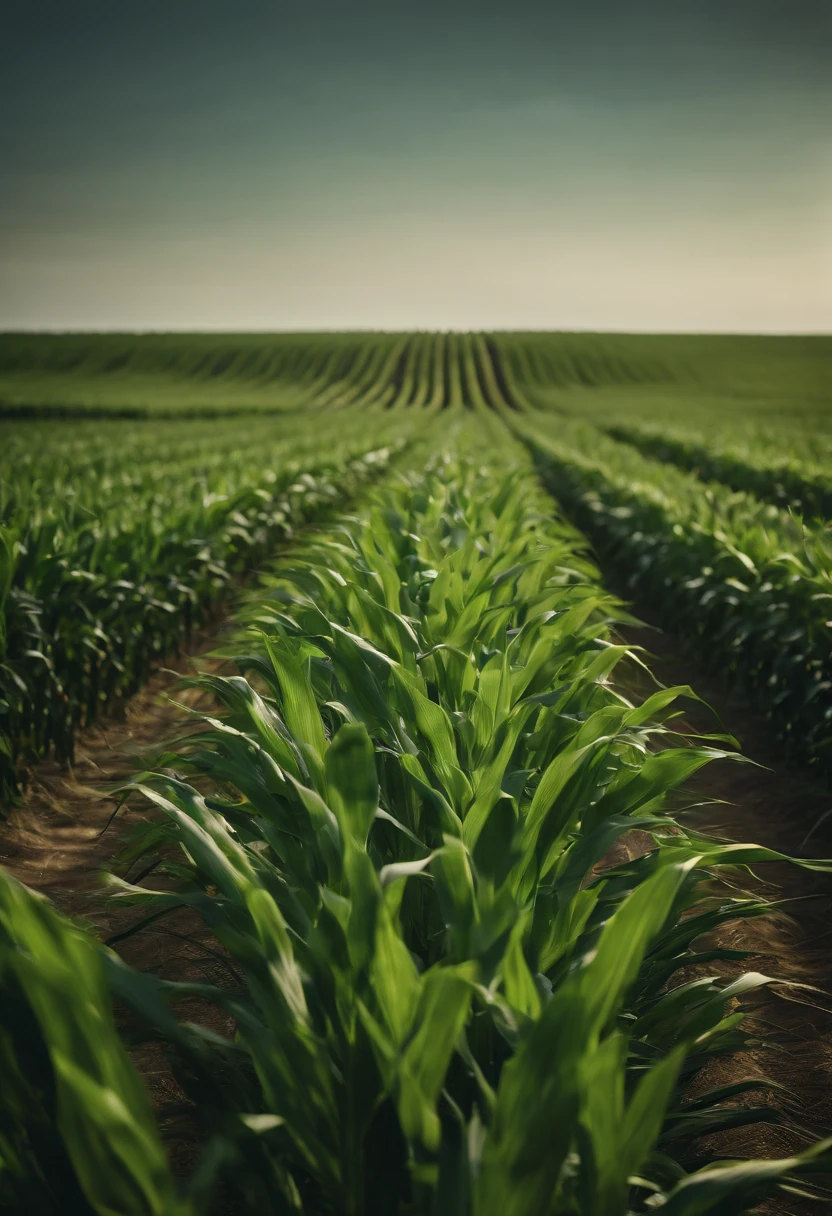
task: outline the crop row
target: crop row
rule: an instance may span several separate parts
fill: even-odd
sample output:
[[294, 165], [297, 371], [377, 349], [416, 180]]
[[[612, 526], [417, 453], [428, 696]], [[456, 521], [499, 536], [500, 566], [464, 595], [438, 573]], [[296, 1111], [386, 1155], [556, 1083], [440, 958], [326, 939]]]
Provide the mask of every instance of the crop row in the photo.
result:
[[829, 339], [560, 333], [431, 334], [423, 333], [164, 335], [0, 335], [0, 417], [79, 415], [87, 412], [133, 416], [297, 409], [335, 398], [356, 400], [387, 397], [387, 403], [470, 405], [472, 394], [465, 383], [466, 352], [474, 348], [481, 364], [480, 387], [484, 390], [490, 363], [500, 383], [500, 401], [491, 400], [493, 406], [516, 403], [585, 414], [602, 424], [676, 424], [701, 428], [711, 438], [763, 423], [788, 441], [802, 423], [808, 434], [826, 434], [831, 371]]
[[523, 431], [532, 446], [548, 486], [593, 543], [629, 593], [648, 606], [664, 626], [697, 641], [699, 652], [754, 695], [757, 707], [773, 721], [789, 753], [826, 771], [830, 771], [832, 720], [832, 555], [823, 529], [809, 529], [791, 515], [746, 493], [734, 492], [717, 483], [705, 484], [690, 474], [640, 455], [633, 447], [609, 440], [594, 428], [565, 420], [543, 422], [539, 417]]
[[498, 410], [517, 404], [503, 370], [497, 341], [478, 334], [408, 334], [253, 336], [199, 338], [166, 336], [0, 337], [0, 418], [110, 416], [133, 417], [176, 415], [194, 418], [227, 414], [345, 406], [398, 407], [476, 407], [478, 401]]
[[667, 427], [625, 426], [615, 425], [605, 429], [612, 438], [636, 447], [643, 454], [693, 472], [702, 479], [719, 481], [734, 489], [751, 493], [760, 498], [809, 517], [829, 518], [832, 514], [832, 471], [813, 459], [784, 455], [782, 439], [773, 452], [769, 445], [747, 439], [743, 442], [708, 441]]
[[[613, 639], [619, 604], [602, 589], [579, 536], [553, 513], [523, 450], [496, 419], [456, 423], [424, 470], [398, 473], [365, 495], [349, 515], [297, 540], [245, 605], [239, 675], [198, 680], [222, 705], [123, 792], [153, 803], [158, 819], [125, 855], [145, 879], [111, 878], [113, 898], [140, 911], [136, 928], [184, 908], [202, 917], [219, 941], [225, 982], [178, 983], [133, 971], [7, 877], [0, 879], [0, 973], [13, 1017], [0, 1020], [0, 1054], [6, 1067], [0, 1102], [0, 1198], [14, 1210], [186, 1214], [207, 1210], [221, 1186], [234, 1211], [351, 1216], [517, 1216], [664, 1211], [670, 1216], [744, 1210], [788, 1176], [829, 1165], [827, 1144], [787, 1161], [705, 1165], [690, 1138], [761, 1117], [741, 1101], [759, 1082], [684, 1096], [708, 1060], [745, 1042], [736, 998], [765, 982], [759, 974], [714, 976], [736, 954], [706, 945], [706, 936], [727, 921], [764, 912], [764, 904], [713, 884], [721, 868], [778, 859], [751, 845], [719, 845], [685, 829], [677, 788], [720, 751], [674, 735], [670, 723], [681, 689], [662, 689], [635, 703], [614, 683], [628, 650]], [[176, 1077], [200, 1122], [206, 1150], [187, 1181], [171, 1177], [158, 1127], [113, 1022], [112, 998], [132, 1015], [132, 1040], [162, 1040], [177, 1062]], [[233, 1020], [233, 1039], [176, 1017], [177, 1002], [197, 998]], [[649, 835], [649, 852], [627, 847], [633, 828]]]
[[642, 424], [660, 429], [670, 426], [699, 431], [709, 440], [728, 440], [762, 428], [790, 448], [802, 431], [810, 444], [820, 435], [828, 452], [829, 417], [828, 405], [832, 388], [832, 342], [828, 336], [763, 336], [558, 333], [517, 333], [494, 335], [508, 374], [535, 407], [554, 409], [593, 421], [601, 426]]
[[52, 752], [62, 761], [71, 757], [74, 731], [92, 721], [105, 703], [136, 690], [153, 664], [178, 648], [211, 604], [226, 593], [233, 579], [272, 553], [276, 544], [300, 524], [330, 508], [386, 463], [390, 449], [405, 441], [409, 428], [377, 428], [371, 437], [355, 420], [324, 440], [307, 426], [290, 429], [264, 420], [245, 430], [220, 420], [190, 448], [181, 425], [154, 424], [153, 431], [119, 422], [107, 424], [97, 442], [89, 435], [72, 445], [48, 440], [37, 450], [9, 451], [3, 501], [1, 600], [3, 621], [0, 679], [5, 743], [2, 778], [6, 796], [14, 789], [16, 764]]
[[[287, 376], [323, 420], [316, 424], [308, 414], [210, 419], [72, 419], [58, 424], [34, 419], [7, 425], [0, 465], [0, 523], [3, 555], [0, 588], [5, 627], [0, 642], [0, 730], [5, 743], [0, 752], [0, 794], [5, 800], [14, 789], [16, 765], [53, 751], [60, 761], [71, 757], [74, 731], [95, 718], [101, 706], [136, 689], [155, 662], [173, 649], [235, 576], [267, 556], [294, 519], [307, 517], [321, 493], [328, 502], [350, 486], [341, 483], [340, 468], [370, 447], [395, 442], [426, 422], [429, 413], [448, 406], [503, 411], [516, 404], [501, 373], [492, 344], [481, 336], [423, 334], [277, 343], [278, 365], [263, 364], [264, 350], [249, 343], [231, 359], [220, 340], [212, 347], [182, 348], [163, 338], [129, 343], [122, 339], [56, 340], [47, 367], [65, 377], [95, 373], [106, 385], [125, 368], [187, 375], [199, 385], [224, 377], [273, 381]], [[25, 371], [39, 345], [21, 338], [18, 362]], [[364, 411], [375, 413], [370, 439], [361, 416]], [[409, 421], [392, 414], [412, 407]], [[296, 481], [301, 472], [315, 480], [306, 485]], [[336, 425], [322, 414], [343, 413]]]
[[57, 336], [0, 335], [0, 415], [21, 417], [39, 413], [51, 417], [92, 413], [104, 416], [199, 415], [247, 410], [268, 410], [296, 407], [309, 401], [323, 386], [349, 377], [368, 351], [385, 352], [397, 343], [392, 335], [123, 335]]
[[494, 342], [479, 334], [423, 334], [402, 335], [390, 349], [385, 351], [368, 346], [364, 360], [360, 361], [349, 380], [335, 382], [317, 394], [313, 403], [316, 408], [354, 406], [382, 409], [422, 408], [433, 409], [490, 409], [500, 412], [519, 407], [517, 395], [504, 376], [498, 351]]
[[[753, 688], [764, 689], [786, 733], [804, 740], [810, 754], [825, 746], [827, 678], [825, 604], [828, 562], [823, 538], [747, 497], [738, 499], [681, 472], [683, 468], [808, 512], [826, 513], [831, 489], [823, 466], [774, 458], [761, 440], [742, 451], [716, 436], [706, 442], [697, 431], [604, 423], [629, 449], [582, 429], [567, 415], [528, 408], [551, 400], [547, 393], [579, 385], [581, 402], [620, 387], [645, 393], [662, 381], [683, 395], [690, 392], [692, 355], [708, 355], [712, 373], [734, 348], [721, 342], [661, 344], [657, 339], [568, 335], [419, 334], [217, 338], [107, 337], [3, 338], [6, 369], [23, 376], [49, 373], [65, 384], [94, 382], [100, 400], [118, 402], [120, 375], [142, 378], [151, 399], [161, 376], [180, 386], [189, 407], [214, 408], [243, 385], [274, 415], [194, 418], [5, 423], [0, 468], [0, 523], [5, 530], [6, 646], [0, 693], [7, 704], [5, 727], [11, 754], [3, 761], [6, 786], [18, 753], [70, 755], [72, 732], [110, 698], [132, 690], [239, 570], [265, 557], [282, 530], [280, 497], [300, 469], [336, 472], [342, 455], [326, 436], [336, 430], [354, 456], [372, 445], [364, 435], [368, 417], [379, 447], [440, 411], [539, 416], [542, 428], [604, 468], [590, 489], [619, 480], [607, 496], [615, 515], [601, 527], [599, 509], [586, 518], [595, 539], [627, 533], [622, 559], [631, 586], [670, 610], [665, 618], [708, 639]], [[672, 504], [650, 530], [624, 521], [629, 479]], [[703, 542], [710, 529], [751, 558], [757, 573], [748, 585], [742, 560], [726, 554], [719, 536]], [[669, 556], [648, 548], [670, 531]], [[677, 472], [628, 449], [677, 463]], [[561, 487], [566, 496], [584, 492], [576, 485]]]

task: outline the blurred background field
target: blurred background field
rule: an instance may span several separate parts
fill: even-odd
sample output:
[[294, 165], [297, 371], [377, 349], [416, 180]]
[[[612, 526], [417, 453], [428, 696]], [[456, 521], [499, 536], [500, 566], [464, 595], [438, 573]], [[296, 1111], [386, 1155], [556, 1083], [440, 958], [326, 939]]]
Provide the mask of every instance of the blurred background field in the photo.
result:
[[[573, 413], [605, 426], [660, 423], [719, 431], [764, 427], [791, 434], [796, 442], [832, 430], [832, 336], [527, 333], [492, 333], [511, 376], [534, 407]], [[380, 367], [405, 335], [375, 333], [265, 334], [5, 334], [0, 334], [0, 416], [83, 411], [126, 413], [285, 409], [315, 403], [323, 388], [361, 372], [360, 359], [374, 357]], [[411, 343], [430, 342], [430, 334], [410, 335]]]

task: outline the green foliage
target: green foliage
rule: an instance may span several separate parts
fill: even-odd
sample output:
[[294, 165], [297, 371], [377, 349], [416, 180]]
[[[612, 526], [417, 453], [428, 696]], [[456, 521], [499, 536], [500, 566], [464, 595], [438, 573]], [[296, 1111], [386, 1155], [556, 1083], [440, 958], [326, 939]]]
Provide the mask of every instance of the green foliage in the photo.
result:
[[0, 664], [0, 693], [7, 746], [0, 767], [7, 798], [14, 789], [16, 758], [28, 760], [53, 752], [59, 760], [71, 759], [75, 729], [92, 721], [106, 702], [134, 691], [158, 662], [176, 650], [217, 599], [228, 594], [235, 578], [263, 559], [298, 526], [331, 510], [362, 482], [378, 474], [406, 438], [389, 430], [390, 447], [366, 451], [371, 441], [362, 427], [345, 427], [327, 444], [303, 427], [275, 436], [274, 425], [261, 425], [251, 444], [237, 443], [223, 426], [186, 457], [170, 452], [161, 461], [163, 438], [117, 424], [119, 444], [114, 450], [112, 433], [85, 435], [76, 454], [68, 454], [58, 442], [10, 453], [4, 507], [4, 647]]
[[3, 1210], [39, 1214], [67, 1211], [102, 1216], [185, 1216], [193, 1208], [177, 1195], [150, 1105], [115, 1028], [101, 949], [13, 879], [0, 871], [0, 988], [4, 997], [0, 1026], [0, 1066], [4, 1078], [0, 1106], [0, 1204]]
[[179, 417], [202, 418], [249, 412], [291, 411], [308, 403], [324, 385], [348, 381], [368, 347], [387, 354], [396, 342], [390, 335], [314, 334], [190, 334], [145, 334], [57, 335], [0, 334], [0, 418], [40, 417], [54, 419], [89, 416], [108, 418]]
[[[227, 987], [174, 984], [139, 975], [104, 954], [110, 987], [147, 1036], [163, 1039], [178, 1058], [181, 1083], [199, 1110], [217, 1170], [242, 1210], [326, 1213], [450, 1213], [474, 1216], [641, 1211], [657, 1195], [678, 1206], [710, 1200], [671, 1152], [686, 1106], [683, 1088], [712, 1052], [742, 1045], [741, 1018], [727, 1002], [765, 977], [681, 983], [673, 976], [698, 958], [697, 941], [721, 923], [765, 908], [740, 896], [714, 896], [707, 881], [716, 870], [777, 858], [763, 849], [717, 845], [691, 834], [671, 815], [678, 786], [719, 751], [672, 735], [674, 703], [687, 689], [662, 690], [635, 706], [610, 681], [626, 650], [609, 638], [620, 606], [601, 589], [576, 533], [552, 515], [521, 450], [495, 422], [459, 428], [425, 473], [401, 474], [365, 497], [359, 511], [299, 540], [250, 598], [242, 617], [240, 675], [199, 679], [224, 705], [128, 787], [155, 803], [160, 820], [129, 856], [157, 856], [173, 881], [156, 889], [112, 877], [113, 898], [155, 916], [185, 904], [203, 915], [242, 980]], [[171, 1016], [178, 999], [197, 992], [235, 1019], [235, 1042], [218, 1041]], [[801, 1159], [723, 1177], [738, 1206], [806, 1163]], [[709, 1130], [759, 1114], [724, 1104], [719, 1092], [699, 1099], [696, 1116]], [[637, 862], [609, 863], [609, 848], [634, 827], [651, 833], [654, 849]]]
[[806, 528], [799, 519], [746, 493], [732, 492], [718, 483], [703, 484], [693, 476], [642, 456], [630, 446], [616, 443], [585, 424], [562, 421], [555, 426], [539, 421], [524, 430], [548, 485], [620, 577], [625, 587], [651, 605], [662, 623], [697, 640], [703, 652], [750, 692], [758, 706], [772, 721], [789, 753], [829, 774], [832, 709], [832, 629], [829, 624], [832, 595], [832, 555], [824, 528]]
[[808, 455], [819, 438], [828, 456], [831, 419], [829, 404], [832, 387], [832, 339], [827, 335], [808, 336], [567, 333], [496, 334], [493, 338], [512, 384], [530, 406], [593, 422], [600, 426], [644, 424], [655, 428], [678, 427], [696, 430], [711, 440], [724, 434], [742, 438], [751, 430], [764, 428], [788, 446], [798, 438]]
[[182, 335], [166, 334], [48, 335], [0, 334], [0, 419], [212, 419], [258, 413], [290, 415], [293, 411], [350, 405], [377, 409], [410, 406], [477, 408], [480, 402], [497, 409], [513, 404], [494, 344], [478, 335], [409, 334], [366, 334]]
[[773, 443], [762, 438], [746, 436], [744, 440], [723, 441], [718, 437], [709, 441], [698, 433], [689, 434], [664, 427], [611, 426], [606, 431], [612, 438], [632, 445], [645, 455], [692, 472], [704, 480], [718, 481], [736, 490], [752, 493], [759, 498], [810, 517], [828, 518], [832, 513], [832, 472], [804, 454], [790, 453], [781, 435]]
[[[0, 387], [10, 411], [136, 412], [136, 420], [7, 423], [0, 578], [8, 778], [18, 748], [70, 755], [72, 731], [110, 696], [130, 690], [232, 579], [293, 538], [238, 613], [237, 675], [197, 679], [219, 706], [119, 792], [154, 807], [153, 824], [130, 843], [109, 897], [138, 913], [131, 933], [184, 907], [204, 919], [227, 966], [225, 982], [175, 983], [135, 971], [8, 878], [0, 878], [0, 1206], [39, 1213], [209, 1212], [220, 1194], [234, 1211], [352, 1216], [626, 1216], [662, 1206], [673, 1214], [742, 1212], [781, 1184], [831, 1168], [828, 1143], [783, 1162], [693, 1164], [690, 1139], [777, 1114], [741, 1101], [759, 1082], [686, 1096], [709, 1057], [745, 1046], [740, 999], [768, 977], [708, 974], [709, 962], [743, 958], [708, 941], [725, 922], [766, 913], [765, 902], [741, 894], [742, 868], [785, 859], [756, 845], [720, 845], [686, 828], [684, 782], [723, 750], [672, 730], [684, 688], [662, 689], [637, 704], [615, 682], [628, 653], [614, 632], [627, 613], [602, 586], [580, 535], [556, 513], [504, 419], [520, 432], [563, 502], [631, 582], [728, 659], [817, 758], [826, 756], [828, 557], [823, 535], [773, 506], [659, 464], [567, 416], [580, 399], [702, 391], [738, 365], [755, 393], [757, 346], [736, 340], [424, 335], [2, 339]], [[129, 1041], [162, 1043], [203, 1132], [203, 1154], [187, 1181], [173, 1181], [156, 1120], [116, 1029], [114, 1003]], [[180, 1016], [180, 1001], [212, 1003], [235, 1028], [228, 1039]], [[139, 417], [181, 411], [221, 413], [206, 427]], [[255, 418], [244, 412], [304, 405], [310, 415]], [[420, 443], [389, 472], [389, 454], [423, 435]], [[362, 490], [352, 512], [333, 519], [333, 508]], [[719, 456], [724, 479], [747, 475]], [[631, 858], [632, 831], [651, 848]], [[127, 879], [141, 857], [146, 878]]]

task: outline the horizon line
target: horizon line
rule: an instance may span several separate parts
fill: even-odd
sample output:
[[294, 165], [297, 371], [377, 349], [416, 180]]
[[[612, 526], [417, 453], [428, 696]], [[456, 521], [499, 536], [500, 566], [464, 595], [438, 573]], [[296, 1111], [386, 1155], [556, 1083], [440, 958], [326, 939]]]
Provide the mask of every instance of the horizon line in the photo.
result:
[[484, 327], [466, 328], [453, 326], [433, 328], [421, 326], [407, 327], [347, 327], [326, 326], [319, 328], [228, 328], [212, 327], [188, 328], [85, 328], [62, 327], [0, 329], [0, 338], [14, 337], [107, 336], [141, 337], [174, 335], [187, 336], [292, 336], [296, 335], [449, 333], [464, 334], [490, 333], [521, 334], [558, 334], [582, 336], [599, 335], [630, 337], [715, 337], [832, 338], [832, 329], [815, 330], [749, 329], [727, 330], [692, 329], [633, 329], [606, 327], [591, 328], [550, 327]]

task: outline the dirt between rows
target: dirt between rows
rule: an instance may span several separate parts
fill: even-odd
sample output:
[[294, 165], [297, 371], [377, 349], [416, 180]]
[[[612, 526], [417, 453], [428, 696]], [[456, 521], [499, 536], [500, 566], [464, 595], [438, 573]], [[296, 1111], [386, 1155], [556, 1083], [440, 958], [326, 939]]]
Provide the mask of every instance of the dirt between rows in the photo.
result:
[[[757, 865], [753, 874], [734, 880], [743, 891], [774, 901], [777, 910], [767, 917], [731, 922], [714, 935], [712, 945], [751, 952], [743, 962], [708, 964], [707, 975], [758, 971], [779, 981], [743, 998], [742, 1007], [749, 1012], [745, 1026], [754, 1039], [750, 1049], [732, 1057], [713, 1059], [697, 1078], [695, 1093], [751, 1078], [773, 1081], [774, 1088], [737, 1097], [736, 1105], [775, 1107], [781, 1117], [778, 1125], [763, 1122], [701, 1138], [697, 1147], [709, 1155], [776, 1158], [788, 1156], [820, 1137], [832, 1135], [832, 876], [780, 862]], [[691, 685], [707, 706], [686, 699], [682, 732], [726, 731], [735, 736], [752, 764], [723, 759], [707, 765], [687, 786], [696, 804], [679, 819], [717, 839], [760, 844], [794, 857], [821, 858], [832, 856], [832, 796], [804, 772], [778, 763], [778, 747], [770, 727], [740, 693], [727, 687], [725, 681], [686, 654], [681, 640], [647, 626], [625, 630], [625, 641], [643, 648], [652, 675], [664, 685]], [[818, 1212], [818, 1204], [785, 1194], [760, 1207], [759, 1211], [783, 1213]], [[646, 695], [650, 690], [646, 677], [634, 681]], [[636, 840], [629, 852], [641, 851]]]
[[[696, 1085], [700, 1091], [750, 1076], [767, 1078], [779, 1088], [737, 1101], [775, 1105], [782, 1116], [779, 1125], [757, 1124], [700, 1140], [703, 1155], [781, 1157], [832, 1131], [832, 878], [780, 863], [761, 867], [743, 886], [779, 903], [776, 916], [732, 923], [719, 932], [719, 945], [751, 951], [754, 957], [736, 966], [811, 988], [772, 985], [744, 1002], [756, 1040], [750, 1051], [711, 1063]], [[194, 708], [207, 708], [203, 694], [177, 687], [181, 673], [224, 671], [223, 661], [211, 656], [222, 631], [216, 627], [195, 639], [191, 649], [129, 701], [123, 712], [81, 733], [71, 771], [45, 761], [32, 771], [24, 801], [0, 829], [0, 865], [69, 915], [83, 920], [105, 940], [114, 940], [139, 918], [135, 910], [116, 908], [101, 895], [100, 871], [111, 867], [126, 837], [148, 820], [150, 812], [137, 799], [112, 822], [113, 803], [106, 791], [147, 765], [155, 749], [182, 731], [188, 716], [168, 699], [173, 696]], [[764, 767], [776, 753], [773, 740], [761, 716], [680, 653], [680, 644], [666, 634], [646, 628], [626, 630], [626, 640], [650, 652], [650, 669], [662, 684], [693, 684], [757, 765], [720, 761], [707, 766], [688, 786], [699, 806], [685, 814], [696, 826], [726, 840], [756, 842], [795, 856], [814, 857], [829, 853], [832, 830], [812, 830], [832, 805], [832, 796], [810, 782], [804, 772]], [[223, 958], [196, 916], [184, 911], [115, 943], [127, 962], [173, 979], [208, 979], [227, 984]], [[199, 1155], [199, 1132], [162, 1050], [144, 1046], [133, 1054], [161, 1119], [175, 1169], [187, 1173]], [[711, 711], [688, 701], [682, 730], [707, 732], [719, 728]], [[216, 1010], [179, 1005], [179, 1014], [230, 1035], [233, 1029]], [[818, 1209], [786, 1195], [763, 1209], [780, 1213]], [[635, 836], [624, 845], [633, 855], [645, 847]]]
[[[231, 673], [234, 665], [212, 655], [222, 638], [223, 627], [216, 625], [194, 636], [190, 646], [160, 671], [118, 711], [78, 734], [73, 765], [67, 769], [50, 760], [39, 763], [28, 774], [24, 799], [0, 828], [0, 865], [19, 880], [47, 897], [61, 912], [76, 919], [113, 946], [130, 965], [170, 980], [214, 982], [227, 987], [229, 978], [218, 945], [197, 914], [184, 908], [128, 937], [120, 937], [145, 914], [141, 910], [117, 905], [102, 889], [102, 872], [110, 870], [132, 880], [141, 875], [142, 860], [129, 869], [116, 861], [125, 844], [155, 818], [149, 803], [134, 795], [114, 818], [115, 803], [109, 791], [152, 765], [156, 751], [194, 725], [187, 709], [208, 710], [213, 700], [199, 689], [180, 687], [183, 676]], [[177, 1082], [165, 1049], [159, 1044], [143, 1044], [131, 1052], [152, 1099], [175, 1171], [185, 1177], [197, 1163], [202, 1137], [192, 1109]], [[225, 1036], [234, 1035], [233, 1022], [205, 1001], [179, 1001], [176, 1011], [183, 1020], [198, 1022]], [[163, 887], [150, 873], [142, 885]]]

